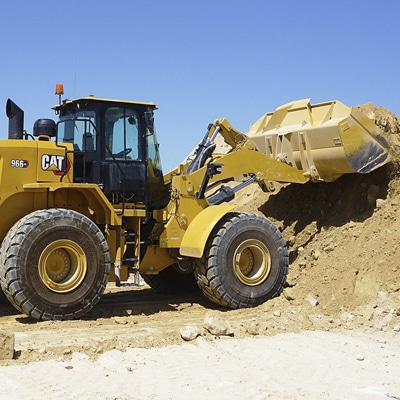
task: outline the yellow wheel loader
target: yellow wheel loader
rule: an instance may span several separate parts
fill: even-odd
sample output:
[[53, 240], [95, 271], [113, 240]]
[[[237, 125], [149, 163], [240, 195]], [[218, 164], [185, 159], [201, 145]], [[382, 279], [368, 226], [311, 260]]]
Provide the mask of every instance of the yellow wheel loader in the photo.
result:
[[[8, 139], [0, 141], [0, 254], [0, 275], [2, 291], [15, 308], [38, 320], [60, 320], [78, 318], [93, 309], [111, 279], [119, 285], [133, 273], [137, 284], [139, 275], [155, 290], [165, 293], [187, 292], [199, 289], [213, 302], [231, 308], [255, 306], [282, 293], [288, 271], [288, 251], [280, 231], [266, 218], [253, 214], [236, 212], [230, 202], [238, 191], [250, 184], [259, 184], [264, 191], [273, 190], [273, 182], [303, 183], [307, 181], [331, 181], [346, 173], [366, 173], [390, 161], [391, 155], [382, 133], [365, 115], [336, 101], [313, 105], [307, 100], [289, 103], [262, 117], [244, 134], [233, 128], [225, 118], [211, 123], [192, 156], [164, 175], [162, 171], [154, 124], [155, 103], [113, 100], [90, 96], [71, 100], [61, 100], [62, 86], [58, 85], [59, 103], [53, 107], [59, 121], [40, 119], [35, 122], [32, 136], [23, 129], [23, 112], [11, 99], [6, 102], [6, 113], [9, 119]], [[215, 152], [218, 136], [229, 146], [229, 152]]]

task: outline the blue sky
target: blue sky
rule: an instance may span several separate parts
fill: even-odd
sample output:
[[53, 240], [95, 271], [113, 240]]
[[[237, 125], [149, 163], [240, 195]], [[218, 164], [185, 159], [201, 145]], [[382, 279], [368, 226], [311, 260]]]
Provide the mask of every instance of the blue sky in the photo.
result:
[[57, 101], [54, 91], [55, 83], [63, 83], [66, 99], [90, 95], [130, 100], [153, 101], [157, 104], [156, 125], [164, 170], [170, 169], [180, 162], [203, 136], [209, 122], [224, 116], [237, 128], [243, 131], [263, 114], [289, 101], [312, 97], [312, 103], [337, 99], [350, 106], [369, 102], [383, 106], [400, 116], [399, 94], [400, 90], [400, 1], [396, 0], [330, 0], [281, 0], [277, 1], [261, 0], [178, 0], [128, 1], [71, 0], [67, 2], [14, 0], [1, 3], [0, 41], [2, 60], [0, 67], [0, 138], [6, 138], [8, 122], [5, 113], [5, 101], [11, 97], [25, 112], [25, 129], [31, 133], [36, 118], [56, 118], [50, 109]]

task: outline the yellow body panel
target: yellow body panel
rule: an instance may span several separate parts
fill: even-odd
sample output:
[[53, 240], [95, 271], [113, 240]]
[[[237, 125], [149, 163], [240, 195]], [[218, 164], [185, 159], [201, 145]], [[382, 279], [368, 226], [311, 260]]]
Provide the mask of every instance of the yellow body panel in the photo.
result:
[[[275, 160], [256, 150], [255, 145], [251, 150], [251, 142], [247, 142], [246, 145], [241, 147], [236, 151], [223, 155], [215, 160], [215, 163], [222, 163], [222, 172], [210, 180], [210, 183], [236, 177], [247, 174], [257, 174], [265, 180], [272, 180], [281, 182], [304, 183], [308, 180], [305, 176], [305, 171], [300, 169], [296, 169], [285, 163]], [[192, 180], [201, 182], [204, 172], [204, 168], [193, 173]]]
[[[40, 140], [0, 140], [0, 212], [2, 216], [2, 221], [0, 225], [0, 241], [15, 222], [30, 212], [35, 210], [48, 208], [48, 197], [43, 189], [34, 192], [25, 190], [25, 185], [31, 183], [35, 184], [39, 181], [46, 181], [50, 183], [60, 183], [61, 176], [56, 168], [67, 162], [66, 152], [65, 148], [57, 147], [54, 142]], [[70, 173], [63, 177], [63, 184], [69, 184], [72, 180], [72, 163], [69, 159], [68, 162], [71, 166]]]
[[47, 200], [48, 208], [53, 207], [62, 207], [75, 209], [83, 214], [88, 216], [99, 224], [107, 223], [111, 225], [120, 225], [122, 221], [122, 216], [118, 215], [118, 210], [114, 208], [96, 184], [81, 184], [57, 182], [58, 183], [47, 183], [27, 184], [23, 185], [23, 189], [27, 192], [45, 192]]
[[155, 274], [173, 264], [177, 261], [169, 255], [168, 249], [157, 246], [148, 246], [144, 257], [141, 261], [140, 266], [140, 273], [150, 275]]
[[205, 246], [209, 236], [216, 223], [226, 214], [235, 208], [235, 206], [229, 205], [221, 205], [217, 206], [210, 206], [199, 213], [190, 224], [183, 237], [180, 249], [180, 255], [198, 258], [202, 257]]

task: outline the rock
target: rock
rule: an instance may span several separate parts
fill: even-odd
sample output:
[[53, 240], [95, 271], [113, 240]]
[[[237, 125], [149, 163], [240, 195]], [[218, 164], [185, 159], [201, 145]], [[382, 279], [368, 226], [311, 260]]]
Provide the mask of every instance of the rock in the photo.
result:
[[313, 306], [317, 306], [319, 304], [318, 300], [316, 300], [313, 296], [309, 295], [306, 298], [307, 301]]
[[196, 339], [201, 333], [200, 329], [196, 326], [187, 326], [184, 328], [180, 329], [180, 334], [182, 339], [186, 341], [190, 341]]
[[273, 312], [273, 315], [276, 317], [281, 317], [281, 311], [277, 310]]
[[251, 335], [255, 336], [260, 334], [261, 328], [258, 322], [253, 321], [247, 326], [246, 331], [247, 333]]
[[376, 198], [376, 207], [379, 208], [383, 207], [384, 206], [386, 201], [383, 199], [378, 198], [377, 200]]
[[116, 324], [125, 325], [129, 322], [124, 317], [120, 317], [116, 316], [118, 317], [114, 317], [114, 320]]
[[210, 311], [206, 313], [203, 326], [207, 331], [216, 336], [234, 336], [234, 332], [228, 320], [220, 319], [214, 312]]
[[299, 263], [299, 267], [301, 271], [302, 270], [307, 267], [307, 262], [303, 260], [304, 261], [300, 261]]
[[328, 245], [324, 246], [323, 250], [326, 252], [331, 252], [335, 250], [335, 244], [333, 243], [329, 243]]
[[314, 252], [313, 250], [312, 256], [314, 260], [318, 260], [321, 255], [321, 252], [319, 250], [315, 250]]
[[283, 291], [283, 296], [287, 299], [285, 300], [291, 301], [295, 300], [295, 297], [293, 293], [293, 289], [289, 287], [290, 288], [285, 288]]
[[14, 333], [1, 329], [0, 332], [0, 359], [3, 360], [8, 360], [13, 359], [14, 355], [14, 351], [15, 339]]

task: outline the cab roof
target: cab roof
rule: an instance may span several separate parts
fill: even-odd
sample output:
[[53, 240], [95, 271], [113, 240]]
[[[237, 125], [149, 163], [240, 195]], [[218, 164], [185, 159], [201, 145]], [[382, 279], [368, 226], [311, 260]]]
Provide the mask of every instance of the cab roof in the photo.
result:
[[108, 102], [124, 104], [137, 105], [142, 105], [147, 106], [153, 109], [157, 108], [155, 103], [153, 102], [143, 102], [127, 100], [110, 99], [104, 98], [98, 98], [94, 96], [86, 96], [88, 97], [83, 97], [71, 100], [66, 99], [61, 102], [63, 103], [55, 105], [51, 108], [54, 110], [59, 110], [61, 109], [66, 105], [72, 104], [70, 105], [76, 104], [83, 101], [98, 102]]

